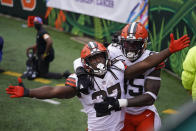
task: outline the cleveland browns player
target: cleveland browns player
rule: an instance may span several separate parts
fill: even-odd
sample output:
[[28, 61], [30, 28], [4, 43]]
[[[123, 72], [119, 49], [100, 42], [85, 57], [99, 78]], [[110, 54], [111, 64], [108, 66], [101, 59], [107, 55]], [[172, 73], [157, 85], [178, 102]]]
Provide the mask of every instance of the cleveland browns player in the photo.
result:
[[[160, 76], [161, 68], [164, 67], [164, 62], [153, 68], [152, 68], [130, 80], [125, 80], [125, 88], [126, 98], [130, 100], [127, 109], [126, 107], [126, 112], [124, 124], [124, 131], [139, 131], [158, 130], [161, 125], [161, 121], [157, 111], [154, 105], [153, 105], [157, 97], [160, 87], [160, 80], [161, 80]], [[146, 49], [147, 45], [148, 36], [148, 32], [144, 26], [139, 22], [132, 22], [134, 23], [127, 24], [122, 30], [120, 38], [121, 43], [117, 45], [112, 43], [108, 48], [112, 57], [119, 59], [124, 60], [127, 65], [129, 66], [139, 62], [143, 60], [149, 56], [156, 53]]]
[[[6, 89], [6, 93], [11, 95], [10, 98], [23, 97], [28, 97], [41, 99], [56, 98], [63, 98], [68, 99], [77, 96], [81, 102], [88, 117], [88, 130], [91, 131], [119, 131], [123, 129], [124, 123], [124, 109], [120, 110], [120, 107], [125, 107], [128, 101], [125, 99], [124, 84], [124, 79], [130, 80], [136, 76], [136, 74], [142, 74], [145, 70], [149, 69], [158, 64], [175, 52], [181, 50], [186, 47], [189, 46], [187, 42], [178, 41], [178, 42], [175, 41], [170, 44], [169, 49], [168, 48], [164, 50], [157, 54], [152, 55], [142, 61], [131, 66], [126, 66], [126, 64], [121, 61], [115, 59], [110, 61], [109, 51], [100, 43], [96, 42], [90, 42], [84, 46], [81, 52], [81, 61], [86, 72], [92, 78], [93, 86], [84, 92], [81, 89], [83, 88], [82, 85], [78, 86], [78, 81], [79, 79], [76, 74], [71, 74], [67, 79], [64, 86], [54, 86], [56, 87], [47, 86], [31, 89], [26, 88], [22, 85], [14, 86], [10, 86]], [[106, 100], [112, 98], [119, 101], [119, 105], [115, 107], [112, 103], [107, 105], [104, 103], [100, 109], [100, 104]]]
[[[130, 80], [125, 80], [125, 90], [126, 96], [129, 100], [129, 104], [126, 109], [125, 124], [124, 130], [126, 131], [133, 130], [137, 131], [142, 130], [142, 131], [151, 130], [158, 130], [161, 125], [161, 121], [157, 111], [154, 105], [153, 105], [157, 97], [159, 91], [160, 85], [160, 69], [165, 66], [163, 62], [154, 68], [152, 68]], [[148, 32], [144, 26], [139, 22], [135, 22], [128, 24], [124, 27], [120, 36], [120, 42], [118, 41], [109, 45], [108, 48], [110, 55], [110, 59], [115, 59], [122, 60], [129, 66], [139, 62], [143, 60], [149, 56], [155, 53], [149, 50], [146, 50], [148, 37]], [[74, 63], [74, 69], [76, 70], [76, 74], [81, 78], [79, 81], [83, 86], [82, 90], [85, 92], [88, 88], [92, 86], [91, 77], [84, 72], [83, 68], [79, 58]], [[174, 41], [173, 34], [171, 35], [171, 40]], [[185, 35], [182, 39], [187, 40]], [[107, 105], [106, 100], [104, 103]], [[100, 107], [102, 106], [104, 105], [100, 105]]]

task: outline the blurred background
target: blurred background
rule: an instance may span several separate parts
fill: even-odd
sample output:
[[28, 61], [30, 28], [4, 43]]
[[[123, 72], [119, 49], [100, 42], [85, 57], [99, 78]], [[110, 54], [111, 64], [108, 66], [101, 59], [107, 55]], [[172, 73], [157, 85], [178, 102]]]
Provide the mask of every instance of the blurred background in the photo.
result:
[[[5, 93], [5, 89], [8, 85], [17, 83], [16, 78], [21, 75], [25, 71], [26, 67], [25, 63], [27, 58], [25, 52], [26, 48], [35, 43], [36, 30], [31, 27], [30, 16], [39, 16], [44, 20], [44, 25], [52, 37], [55, 50], [55, 59], [50, 66], [51, 71], [58, 72], [62, 72], [66, 70], [73, 72], [73, 68], [72, 61], [80, 56], [80, 52], [84, 44], [91, 40], [96, 40], [102, 42], [111, 42], [112, 36], [115, 32], [120, 31], [128, 22], [138, 21], [142, 22], [149, 31], [149, 42], [148, 49], [155, 51], [159, 51], [168, 47], [170, 40], [169, 34], [173, 32], [176, 39], [185, 34], [189, 35], [191, 39], [190, 47], [172, 55], [167, 61], [165, 69], [162, 71], [161, 76], [162, 79], [160, 92], [157, 100], [155, 104], [162, 119], [164, 120], [168, 117], [182, 113], [180, 109], [190, 101], [191, 97], [185, 90], [182, 85], [180, 77], [182, 72], [182, 64], [189, 49], [195, 45], [196, 33], [196, 0], [120, 0], [45, 0], [0, 0], [0, 35], [4, 40], [2, 61], [0, 63], [0, 69], [5, 70], [0, 75], [0, 130], [4, 131], [21, 130], [19, 131], [34, 130], [65, 130], [70, 131], [85, 130], [87, 126], [86, 119], [86, 115], [84, 114], [77, 98], [69, 100], [53, 100], [54, 104], [50, 102], [27, 98], [17, 99], [11, 99]], [[65, 80], [50, 80], [38, 78], [32, 81], [24, 80], [26, 87], [33, 88], [48, 84], [53, 86], [58, 85], [63, 85]], [[193, 114], [193, 119], [195, 119], [195, 114]]]

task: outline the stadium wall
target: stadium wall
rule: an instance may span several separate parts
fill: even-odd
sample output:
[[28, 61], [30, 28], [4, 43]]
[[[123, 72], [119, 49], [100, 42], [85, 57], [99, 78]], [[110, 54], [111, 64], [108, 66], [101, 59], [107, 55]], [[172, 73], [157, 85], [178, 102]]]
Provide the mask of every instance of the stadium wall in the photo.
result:
[[[171, 56], [167, 62], [166, 67], [175, 73], [180, 77], [182, 70], [182, 64], [188, 51], [188, 49], [195, 45], [196, 33], [196, 4], [195, 0], [168, 0], [166, 3], [165, 0], [149, 0], [149, 38], [151, 42], [148, 47], [150, 49], [155, 51], [159, 51], [167, 47], [170, 40], [169, 36], [170, 32], [174, 33], [176, 39], [184, 34], [188, 34], [191, 38], [191, 46], [184, 50]], [[62, 31], [68, 32], [75, 35], [84, 36], [89, 36], [94, 38], [97, 40], [102, 41], [104, 40], [111, 41], [111, 34], [122, 29], [125, 24], [115, 22], [81, 14], [74, 13], [48, 7], [46, 7], [46, 0], [1, 0], [0, 7], [0, 13], [7, 14], [15, 17], [19, 17], [25, 19], [30, 15], [40, 16], [44, 19], [44, 23], [56, 28]]]
[[25, 19], [30, 15], [38, 15], [42, 17], [44, 17], [46, 10], [46, 0], [0, 0], [0, 13], [7, 14], [15, 17], [19, 17]]

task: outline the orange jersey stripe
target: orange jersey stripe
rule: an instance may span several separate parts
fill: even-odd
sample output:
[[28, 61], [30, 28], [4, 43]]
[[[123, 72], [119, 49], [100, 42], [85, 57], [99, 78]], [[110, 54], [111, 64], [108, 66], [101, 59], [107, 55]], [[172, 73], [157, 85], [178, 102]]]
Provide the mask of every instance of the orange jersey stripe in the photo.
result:
[[72, 83], [68, 81], [66, 81], [65, 85], [71, 86], [72, 87], [76, 87], [76, 84]]
[[69, 78], [71, 77], [67, 78], [66, 82], [67, 81], [70, 81], [75, 82], [77, 81], [73, 78]]
[[76, 87], [76, 79], [72, 77], [68, 77], [66, 80], [65, 85], [73, 87]]

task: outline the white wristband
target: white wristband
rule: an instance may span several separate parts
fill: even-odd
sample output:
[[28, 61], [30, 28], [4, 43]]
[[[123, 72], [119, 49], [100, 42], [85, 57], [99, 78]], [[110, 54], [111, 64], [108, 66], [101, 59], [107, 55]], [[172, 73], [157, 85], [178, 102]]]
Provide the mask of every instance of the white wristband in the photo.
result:
[[144, 93], [146, 94], [148, 94], [152, 97], [154, 97], [152, 98], [156, 100], [157, 98], [157, 96], [153, 93], [149, 91], [148, 91], [146, 92]]
[[119, 105], [121, 107], [127, 107], [128, 103], [128, 100], [126, 99], [118, 99]]

